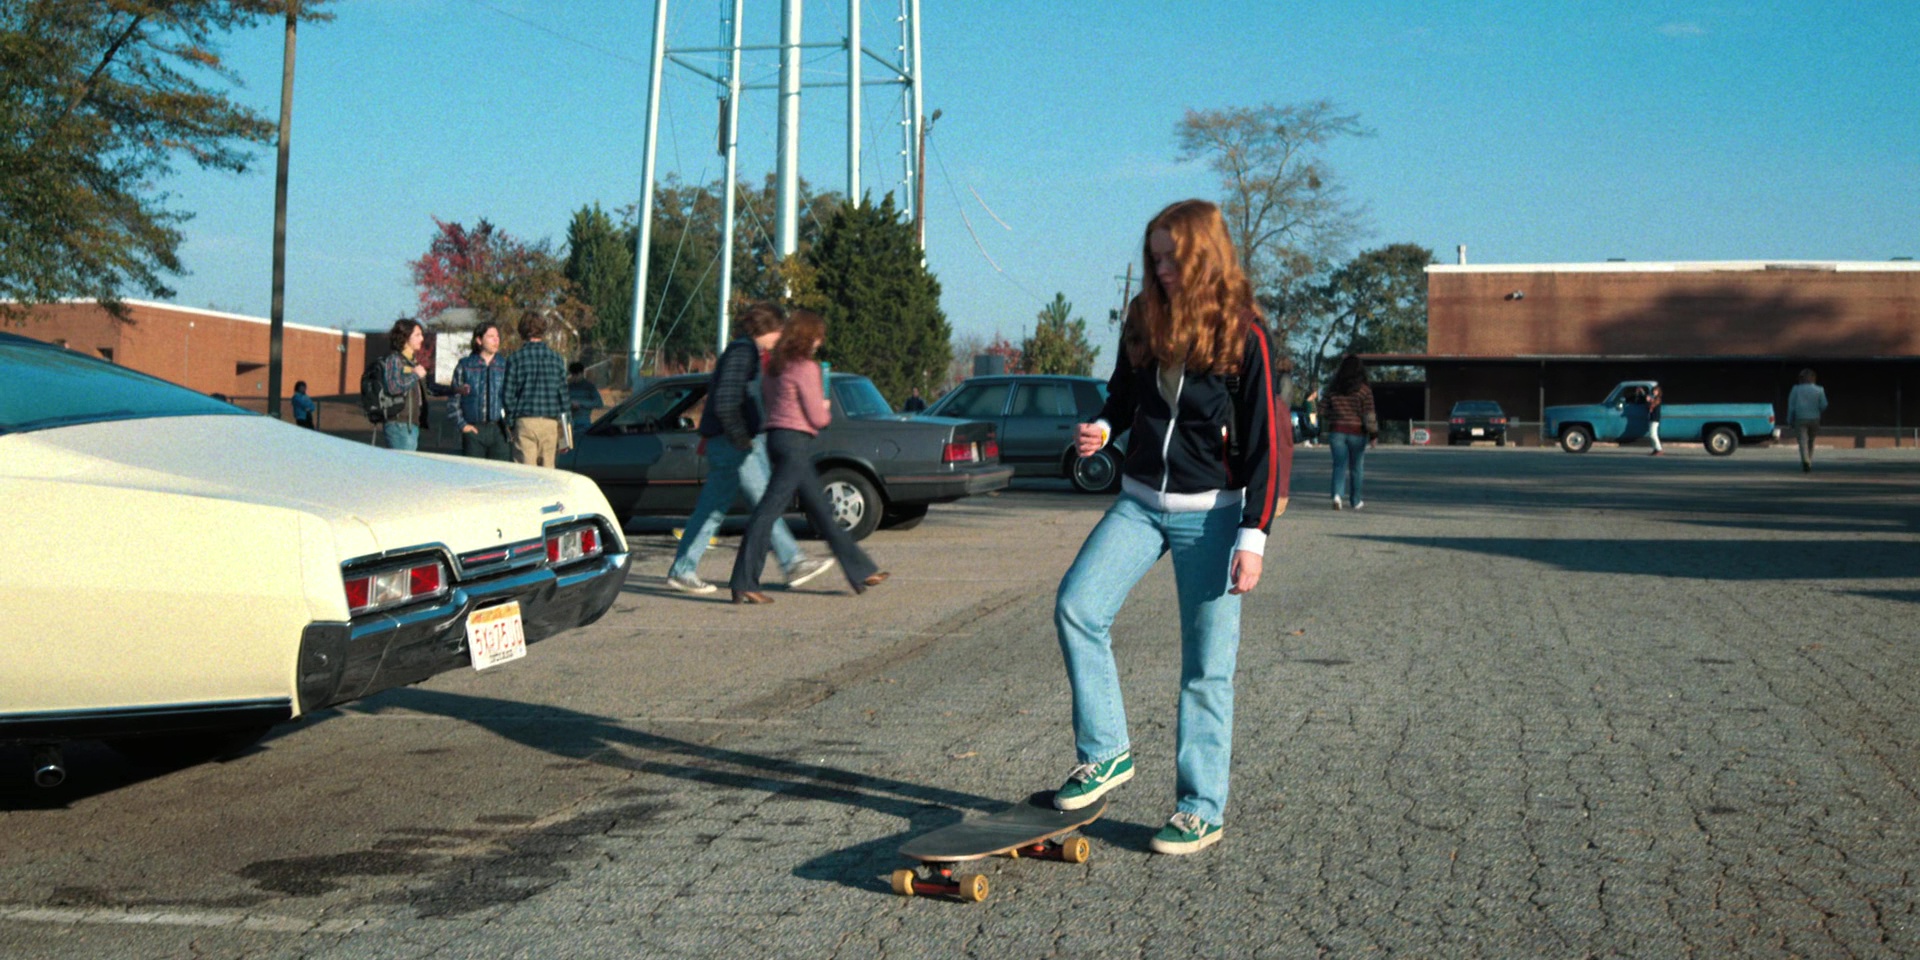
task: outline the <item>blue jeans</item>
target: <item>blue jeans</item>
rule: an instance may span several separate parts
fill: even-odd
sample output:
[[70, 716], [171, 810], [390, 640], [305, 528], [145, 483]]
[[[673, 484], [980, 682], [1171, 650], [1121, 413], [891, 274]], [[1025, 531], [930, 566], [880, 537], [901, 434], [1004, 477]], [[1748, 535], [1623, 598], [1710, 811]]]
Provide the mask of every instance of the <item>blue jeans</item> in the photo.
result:
[[728, 584], [736, 592], [759, 592], [771, 530], [782, 522], [779, 514], [796, 496], [814, 531], [827, 542], [843, 573], [856, 593], [864, 589], [864, 579], [878, 572], [878, 566], [837, 522], [820, 480], [811, 463], [810, 450], [815, 436], [801, 431], [773, 428], [766, 435], [765, 444], [773, 471], [766, 488], [751, 517]]
[[[750, 502], [756, 505], [764, 494], [770, 475], [765, 436], [755, 436], [751, 451], [742, 451], [724, 436], [706, 440], [708, 474], [692, 513], [687, 519], [669, 575], [675, 577], [690, 577], [696, 574], [698, 562], [721, 525], [738, 492], [744, 490]], [[776, 520], [771, 535], [771, 548], [784, 570], [805, 558], [784, 520]]]
[[1103, 763], [1131, 749], [1110, 628], [1130, 590], [1164, 554], [1171, 553], [1179, 606], [1182, 656], [1176, 755], [1177, 810], [1192, 813], [1213, 824], [1222, 824], [1228, 794], [1232, 739], [1233, 683], [1240, 632], [1241, 597], [1229, 593], [1229, 570], [1241, 513], [1237, 506], [1197, 512], [1157, 513], [1123, 493], [1093, 530], [1058, 588], [1055, 623], [1073, 693], [1073, 719], [1078, 763]]
[[389, 421], [382, 424], [382, 433], [388, 448], [396, 450], [414, 451], [418, 450], [419, 430], [418, 424]]
[[[1360, 502], [1363, 498], [1363, 459], [1368, 447], [1368, 438], [1363, 434], [1352, 434], [1335, 432], [1328, 435], [1332, 459], [1332, 496], [1345, 498], [1349, 504]], [[1349, 493], [1348, 486], [1349, 471], [1351, 475], [1351, 487]]]

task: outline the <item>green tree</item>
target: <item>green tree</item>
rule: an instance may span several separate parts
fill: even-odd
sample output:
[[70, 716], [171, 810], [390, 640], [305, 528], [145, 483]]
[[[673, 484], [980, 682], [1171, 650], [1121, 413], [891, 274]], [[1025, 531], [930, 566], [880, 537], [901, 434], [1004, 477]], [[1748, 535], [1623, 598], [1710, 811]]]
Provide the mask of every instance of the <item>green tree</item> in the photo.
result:
[[1288, 343], [1316, 304], [1308, 288], [1361, 233], [1365, 207], [1350, 200], [1323, 154], [1327, 145], [1341, 138], [1370, 136], [1354, 114], [1342, 114], [1329, 100], [1298, 104], [1188, 111], [1176, 128], [1180, 161], [1202, 160], [1219, 175], [1224, 195], [1221, 206], [1243, 267], [1283, 341]]
[[[206, 169], [243, 172], [252, 159], [246, 145], [270, 142], [276, 127], [267, 117], [229, 100], [225, 89], [239, 79], [221, 60], [215, 38], [286, 14], [286, 0], [8, 0], [0, 5], [0, 300], [29, 304], [68, 298], [96, 298], [120, 313], [118, 298], [129, 289], [162, 298], [173, 295], [162, 275], [182, 273], [180, 227], [192, 214], [169, 208], [160, 185], [182, 157]], [[300, 11], [304, 21], [330, 19], [320, 8], [327, 0], [306, 0]]]
[[567, 232], [567, 254], [563, 272], [589, 310], [581, 336], [582, 346], [600, 354], [625, 354], [632, 315], [635, 237], [631, 227], [619, 224], [597, 204], [577, 210]]
[[1432, 249], [1413, 243], [1399, 243], [1362, 252], [1329, 273], [1313, 292], [1322, 309], [1310, 332], [1316, 337], [1311, 357], [1315, 384], [1329, 374], [1341, 355], [1348, 353], [1395, 353], [1424, 352], [1427, 339], [1426, 267], [1435, 261]]
[[1072, 317], [1072, 305], [1058, 291], [1054, 300], [1038, 313], [1036, 327], [1032, 335], [1023, 341], [1021, 349], [1023, 367], [1028, 373], [1049, 374], [1090, 375], [1098, 352], [1087, 340], [1085, 319]]
[[951, 357], [951, 329], [939, 305], [940, 283], [925, 267], [912, 224], [901, 217], [889, 193], [878, 207], [870, 201], [837, 207], [825, 223], [818, 242], [803, 255], [815, 272], [816, 288], [826, 304], [821, 311], [828, 324], [828, 338], [820, 356], [842, 370], [867, 375], [895, 405], [899, 404], [917, 387], [928, 396], [944, 380]]

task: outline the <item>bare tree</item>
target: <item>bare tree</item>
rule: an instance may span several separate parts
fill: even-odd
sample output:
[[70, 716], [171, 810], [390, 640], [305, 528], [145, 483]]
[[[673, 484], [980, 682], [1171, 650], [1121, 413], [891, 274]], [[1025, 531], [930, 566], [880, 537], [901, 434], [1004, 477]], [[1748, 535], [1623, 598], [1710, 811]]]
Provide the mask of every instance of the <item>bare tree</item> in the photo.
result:
[[1220, 177], [1225, 195], [1221, 206], [1243, 267], [1283, 336], [1293, 333], [1305, 304], [1298, 287], [1309, 277], [1322, 272], [1363, 232], [1365, 205], [1350, 200], [1321, 153], [1336, 138], [1371, 136], [1354, 115], [1342, 113], [1328, 100], [1302, 104], [1187, 111], [1177, 128], [1180, 161], [1204, 160]]

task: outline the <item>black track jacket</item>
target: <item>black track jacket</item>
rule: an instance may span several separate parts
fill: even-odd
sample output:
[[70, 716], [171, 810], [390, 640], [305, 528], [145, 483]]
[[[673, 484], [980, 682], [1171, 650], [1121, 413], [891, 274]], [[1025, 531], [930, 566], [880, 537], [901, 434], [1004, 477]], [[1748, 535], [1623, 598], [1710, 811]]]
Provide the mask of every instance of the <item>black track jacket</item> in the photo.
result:
[[[1114, 435], [1132, 429], [1122, 469], [1125, 476], [1166, 493], [1199, 493], [1213, 490], [1244, 489], [1246, 493], [1241, 526], [1268, 533], [1281, 501], [1288, 498], [1293, 450], [1290, 425], [1276, 419], [1272, 373], [1266, 333], [1257, 322], [1249, 326], [1241, 373], [1231, 378], [1220, 374], [1188, 375], [1179, 392], [1177, 411], [1171, 409], [1157, 386], [1158, 362], [1150, 359], [1143, 367], [1130, 366], [1124, 346], [1119, 349], [1107, 400], [1098, 418], [1108, 423]], [[1230, 444], [1229, 419], [1237, 442]]]

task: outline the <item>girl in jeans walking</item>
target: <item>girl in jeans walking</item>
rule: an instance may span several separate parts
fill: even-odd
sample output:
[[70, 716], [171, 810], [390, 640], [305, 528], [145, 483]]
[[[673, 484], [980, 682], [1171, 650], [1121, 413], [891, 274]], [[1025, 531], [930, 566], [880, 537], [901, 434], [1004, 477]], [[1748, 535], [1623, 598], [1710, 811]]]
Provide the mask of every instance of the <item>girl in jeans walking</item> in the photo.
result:
[[766, 604], [774, 601], [761, 591], [760, 579], [771, 543], [773, 526], [796, 493], [812, 528], [825, 538], [856, 595], [888, 578], [835, 520], [820, 480], [811, 463], [809, 448], [814, 438], [832, 419], [825, 395], [822, 369], [813, 358], [825, 337], [824, 319], [812, 311], [797, 310], [790, 315], [783, 335], [773, 349], [762, 388], [766, 407], [767, 446], [773, 472], [753, 513], [731, 575], [732, 602], [736, 604]]
[[1363, 460], [1369, 445], [1377, 442], [1378, 426], [1373, 397], [1362, 361], [1355, 355], [1344, 356], [1322, 404], [1323, 413], [1328, 426], [1328, 443], [1332, 456], [1332, 507], [1337, 511], [1349, 505], [1356, 510], [1363, 508]]
[[1129, 591], [1163, 555], [1171, 554], [1178, 599], [1182, 666], [1177, 728], [1175, 812], [1150, 843], [1158, 853], [1189, 854], [1221, 839], [1231, 760], [1234, 673], [1240, 629], [1240, 598], [1260, 581], [1268, 529], [1286, 504], [1292, 452], [1290, 429], [1277, 429], [1268, 338], [1218, 208], [1203, 200], [1175, 202], [1150, 220], [1144, 238], [1145, 278], [1142, 293], [1130, 304], [1107, 401], [1096, 421], [1078, 427], [1077, 452], [1084, 457], [1103, 449], [1114, 432], [1131, 429], [1120, 495], [1087, 539], [1058, 589], [1055, 622], [1072, 690], [1076, 763], [1053, 799], [1062, 810], [1086, 807], [1133, 775], [1133, 759], [1110, 630]]

